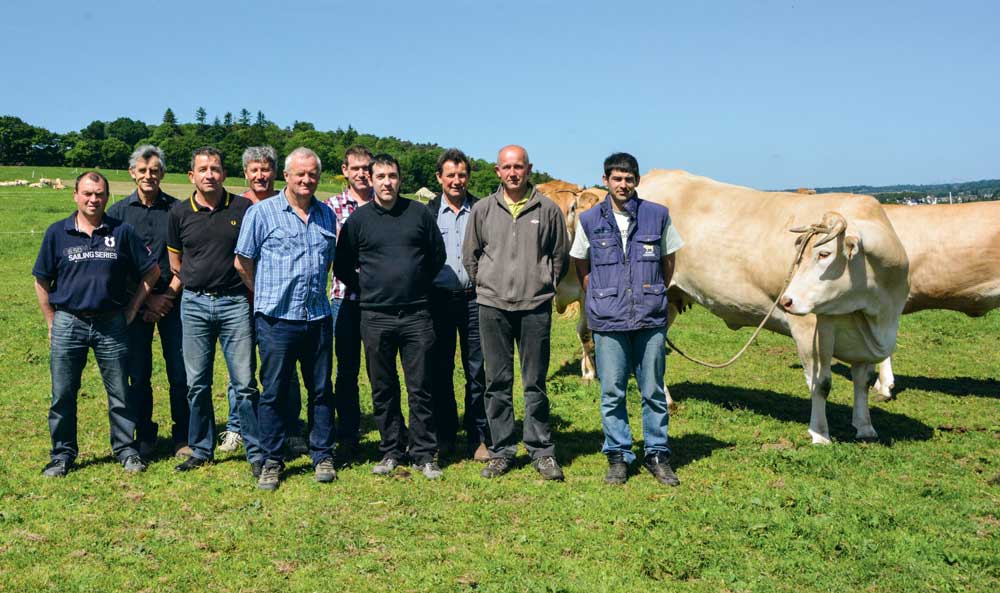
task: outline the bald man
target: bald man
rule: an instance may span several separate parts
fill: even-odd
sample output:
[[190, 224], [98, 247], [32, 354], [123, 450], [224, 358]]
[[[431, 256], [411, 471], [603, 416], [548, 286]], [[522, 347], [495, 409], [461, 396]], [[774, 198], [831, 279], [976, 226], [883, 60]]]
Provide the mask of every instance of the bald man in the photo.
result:
[[517, 449], [513, 408], [513, 354], [516, 345], [520, 355], [524, 401], [523, 439], [534, 467], [545, 480], [563, 480], [563, 473], [556, 460], [549, 422], [549, 403], [546, 393], [546, 381], [550, 352], [551, 306], [557, 285], [567, 270], [569, 242], [563, 215], [558, 206], [535, 188], [529, 181], [532, 167], [524, 147], [509, 145], [500, 150], [495, 169], [502, 183], [496, 192], [476, 203], [471, 212], [463, 248], [463, 262], [476, 289], [479, 306], [480, 328], [486, 375], [485, 406], [490, 435], [490, 460], [481, 473], [484, 478], [500, 477], [512, 468]]

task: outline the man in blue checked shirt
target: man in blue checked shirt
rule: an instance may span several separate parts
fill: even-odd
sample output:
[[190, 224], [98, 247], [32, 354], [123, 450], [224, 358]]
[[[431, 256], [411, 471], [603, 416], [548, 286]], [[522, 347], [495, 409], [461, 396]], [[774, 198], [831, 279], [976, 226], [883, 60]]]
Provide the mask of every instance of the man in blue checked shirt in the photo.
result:
[[332, 211], [314, 197], [321, 173], [321, 159], [311, 150], [301, 147], [291, 152], [285, 160], [284, 175], [288, 185], [280, 194], [250, 207], [243, 222], [236, 248], [236, 269], [253, 295], [255, 322], [260, 353], [262, 391], [258, 411], [260, 442], [266, 460], [257, 487], [272, 491], [278, 487], [284, 466], [282, 453], [289, 416], [287, 403], [297, 362], [301, 366], [303, 381], [313, 422], [309, 438], [309, 453], [315, 469], [315, 480], [329, 483], [336, 479], [333, 457], [332, 355], [333, 331], [330, 304], [326, 297], [327, 280], [334, 258], [336, 239], [336, 219]]

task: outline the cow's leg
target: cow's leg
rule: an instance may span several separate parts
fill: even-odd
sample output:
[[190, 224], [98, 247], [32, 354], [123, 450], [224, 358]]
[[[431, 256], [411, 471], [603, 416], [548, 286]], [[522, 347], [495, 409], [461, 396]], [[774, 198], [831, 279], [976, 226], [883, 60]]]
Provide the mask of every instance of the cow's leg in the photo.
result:
[[832, 327], [825, 327], [823, 321], [818, 321], [814, 314], [804, 316], [789, 316], [789, 325], [799, 353], [811, 398], [811, 412], [808, 432], [813, 444], [831, 444], [826, 411], [826, 403], [831, 387], [832, 375], [830, 366], [832, 358], [834, 336]]
[[876, 395], [872, 398], [877, 402], [888, 401], [893, 399], [892, 389], [894, 388], [894, 375], [892, 369], [891, 357], [886, 359], [879, 365], [878, 378], [875, 383], [874, 388]]
[[[667, 312], [668, 316], [667, 321], [667, 330], [669, 330], [679, 313], [679, 310], [675, 301], [668, 301], [668, 307]], [[669, 414], [672, 415], [676, 413], [678, 408], [670, 393], [669, 389], [665, 383], [664, 387]]]
[[854, 400], [852, 425], [857, 429], [856, 440], [877, 441], [878, 436], [871, 423], [868, 398], [869, 383], [874, 372], [873, 366], [869, 363], [860, 363], [851, 365], [851, 371], [854, 389]]
[[582, 347], [581, 366], [581, 375], [584, 382], [592, 381], [596, 375], [596, 371], [594, 355], [594, 344], [592, 334], [588, 326], [586, 316], [582, 308], [576, 327], [578, 336]]

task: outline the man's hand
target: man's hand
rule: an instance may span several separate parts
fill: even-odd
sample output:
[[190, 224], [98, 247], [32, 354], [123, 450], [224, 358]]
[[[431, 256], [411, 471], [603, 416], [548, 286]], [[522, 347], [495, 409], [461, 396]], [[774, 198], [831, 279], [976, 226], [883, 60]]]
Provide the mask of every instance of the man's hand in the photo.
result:
[[157, 294], [148, 296], [145, 305], [146, 308], [154, 313], [159, 317], [165, 317], [173, 308], [175, 303], [173, 298], [165, 294]]
[[150, 323], [154, 323], [160, 320], [162, 316], [147, 309], [143, 311], [143, 314], [142, 318], [144, 322]]

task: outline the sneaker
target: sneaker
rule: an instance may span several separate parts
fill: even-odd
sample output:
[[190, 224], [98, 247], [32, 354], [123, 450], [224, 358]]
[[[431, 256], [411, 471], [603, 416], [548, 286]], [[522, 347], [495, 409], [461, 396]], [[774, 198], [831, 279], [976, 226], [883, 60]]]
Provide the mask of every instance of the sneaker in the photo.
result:
[[487, 463], [481, 472], [481, 477], [486, 478], [495, 478], [501, 476], [509, 471], [512, 466], [512, 460], [502, 457], [492, 457]]
[[57, 477], [65, 477], [73, 464], [61, 458], [58, 458], [51, 461], [43, 468], [42, 474], [46, 477], [54, 478]]
[[122, 463], [124, 470], [129, 473], [137, 473], [145, 471], [147, 467], [141, 456], [136, 454], [128, 456]]
[[624, 456], [621, 452], [612, 452], [607, 455], [609, 466], [604, 479], [605, 484], [626, 484], [628, 477], [628, 466], [625, 461]]
[[263, 460], [259, 460], [250, 462], [251, 470], [252, 474], [254, 478], [260, 478], [263, 470], [264, 462]]
[[532, 465], [545, 480], [564, 481], [564, 473], [553, 456], [544, 456], [533, 460]]
[[646, 456], [643, 465], [660, 483], [669, 486], [679, 486], [680, 482], [678, 478], [672, 469], [668, 461], [668, 456], [663, 453], [651, 453]]
[[219, 451], [229, 453], [238, 451], [243, 443], [243, 439], [240, 433], [229, 431], [224, 431], [220, 437]]
[[443, 476], [443, 472], [437, 463], [433, 461], [431, 461], [421, 464], [413, 464], [413, 469], [420, 472], [428, 479], [439, 479]]
[[337, 480], [337, 474], [332, 458], [327, 457], [316, 464], [314, 468], [316, 481], [322, 483], [328, 483]]
[[196, 457], [192, 455], [190, 456], [181, 463], [175, 466], [175, 471], [182, 472], [190, 471], [209, 464], [211, 460]]
[[400, 464], [399, 460], [389, 456], [386, 456], [372, 468], [372, 473], [378, 475], [390, 475]]
[[261, 474], [258, 480], [257, 487], [260, 489], [273, 491], [277, 489], [279, 485], [281, 476], [284, 466], [282, 462], [270, 459], [264, 463]]

